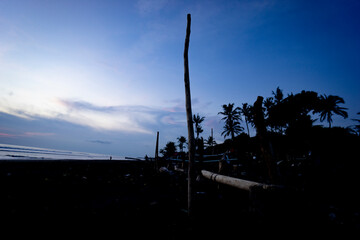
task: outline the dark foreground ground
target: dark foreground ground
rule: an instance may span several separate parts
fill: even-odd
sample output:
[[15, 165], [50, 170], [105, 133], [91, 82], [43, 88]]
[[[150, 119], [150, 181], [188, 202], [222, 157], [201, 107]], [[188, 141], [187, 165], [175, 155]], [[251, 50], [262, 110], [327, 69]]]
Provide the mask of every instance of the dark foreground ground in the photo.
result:
[[[323, 237], [334, 233], [349, 234], [359, 234], [360, 227], [359, 218], [356, 211], [348, 211], [324, 204], [321, 197], [321, 191], [312, 190], [310, 194], [289, 190], [269, 194], [259, 193], [250, 197], [248, 192], [217, 184], [206, 179], [199, 178], [195, 186], [194, 214], [190, 219], [187, 214], [187, 183], [185, 174], [177, 172], [155, 172], [151, 162], [124, 161], [75, 161], [0, 161], [0, 215], [1, 219], [0, 232], [12, 231], [12, 235], [23, 234], [28, 235], [48, 235], [51, 239], [57, 235], [74, 236], [73, 229], [83, 237], [97, 233], [103, 236], [110, 235], [115, 239], [137, 239], [141, 238], [168, 239], [239, 239], [249, 234], [253, 237], [259, 235], [282, 237], [300, 236], [313, 237], [315, 233]], [[351, 208], [355, 204], [350, 198]]]

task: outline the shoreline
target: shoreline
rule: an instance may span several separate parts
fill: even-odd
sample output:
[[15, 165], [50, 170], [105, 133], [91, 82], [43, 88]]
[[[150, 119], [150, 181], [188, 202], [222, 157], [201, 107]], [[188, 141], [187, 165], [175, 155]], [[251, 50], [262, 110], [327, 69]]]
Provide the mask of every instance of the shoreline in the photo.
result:
[[85, 161], [94, 162], [145, 162], [145, 160], [139, 159], [140, 158], [125, 159], [111, 159], [113, 160], [105, 159], [39, 159], [41, 158], [33, 159], [24, 159], [20, 158], [18, 159], [0, 159], [0, 163], [3, 162], [87, 162]]

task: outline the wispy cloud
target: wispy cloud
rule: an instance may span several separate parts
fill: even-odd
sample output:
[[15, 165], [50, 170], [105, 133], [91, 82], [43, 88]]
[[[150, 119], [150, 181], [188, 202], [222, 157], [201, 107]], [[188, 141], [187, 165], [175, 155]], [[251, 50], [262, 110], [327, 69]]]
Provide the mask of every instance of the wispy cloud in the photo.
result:
[[167, 0], [150, 0], [152, 1], [146, 0], [139, 0], [136, 5], [137, 9], [138, 10], [140, 14], [145, 15], [145, 14], [149, 14], [160, 11], [162, 9], [171, 1]]
[[55, 133], [41, 132], [27, 132], [14, 134], [12, 133], [4, 133], [0, 132], [0, 137], [10, 138], [19, 137], [42, 137], [51, 136], [55, 135]]
[[37, 136], [51, 136], [55, 135], [55, 133], [39, 132], [26, 132], [22, 135], [25, 136], [30, 136], [28, 137]]
[[11, 138], [16, 136], [17, 135], [5, 133], [0, 133], [0, 137], [11, 137]]
[[220, 129], [222, 128], [221, 117], [217, 115], [212, 115], [214, 116], [208, 116], [205, 118], [204, 125], [205, 127], [211, 129], [211, 128]]
[[97, 140], [89, 140], [89, 142], [99, 144], [111, 144], [112, 142], [111, 141]]
[[65, 112], [58, 117], [63, 120], [82, 125], [88, 126], [95, 129], [102, 130], [110, 130], [128, 132], [144, 133], [148, 134], [153, 133], [144, 126], [149, 123], [153, 123], [157, 120], [153, 110], [144, 106], [99, 106], [86, 102], [82, 101], [60, 100], [58, 101], [65, 108]]
[[[171, 106], [164, 107], [163, 110], [166, 111], [174, 113], [185, 112], [185, 99], [181, 99], [179, 98], [177, 99], [176, 99], [165, 101], [165, 103], [170, 105]], [[212, 103], [210, 102], [208, 102], [204, 104], [201, 104], [198, 98], [193, 98], [191, 102], [192, 104], [192, 106], [197, 106], [195, 107], [201, 108], [206, 107]]]
[[166, 115], [161, 118], [161, 122], [164, 124], [169, 125], [184, 125], [185, 127], [186, 121], [186, 115], [184, 114], [178, 115], [180, 114], [168, 114], [170, 115]]
[[[62, 98], [45, 94], [41, 94], [36, 92], [16, 90], [12, 94], [8, 94], [10, 89], [0, 90], [0, 112], [1, 112], [32, 121], [38, 119], [54, 119], [64, 121], [102, 131], [113, 131], [148, 134], [152, 134], [154, 130], [155, 125], [157, 129], [162, 124], [169, 125], [182, 124], [184, 120], [184, 110], [183, 101], [179, 99], [166, 103], [167, 107], [153, 107], [142, 105], [115, 105], [95, 104], [91, 102], [82, 100], [76, 100], [68, 98]], [[42, 134], [29, 131], [26, 135], [39, 136]]]
[[[122, 131], [126, 132], [151, 133], [151, 131], [144, 126], [150, 123], [154, 123], [156, 119], [155, 111], [149, 108], [142, 106], [98, 106], [85, 101], [78, 101], [55, 99], [41, 98], [37, 101], [33, 98], [22, 97], [24, 99], [28, 99], [30, 101], [20, 101], [20, 97], [13, 101], [11, 101], [10, 97], [3, 96], [4, 101], [0, 102], [0, 112], [23, 118], [29, 120], [34, 120], [38, 118], [55, 119], [93, 128], [99, 130]], [[37, 133], [29, 132], [26, 135], [34, 135]]]
[[163, 108], [164, 111], [173, 112], [171, 113], [181, 112], [185, 112], [185, 105], [184, 100], [180, 99], [173, 99], [175, 100], [166, 101], [172, 105], [172, 106], [167, 107]]

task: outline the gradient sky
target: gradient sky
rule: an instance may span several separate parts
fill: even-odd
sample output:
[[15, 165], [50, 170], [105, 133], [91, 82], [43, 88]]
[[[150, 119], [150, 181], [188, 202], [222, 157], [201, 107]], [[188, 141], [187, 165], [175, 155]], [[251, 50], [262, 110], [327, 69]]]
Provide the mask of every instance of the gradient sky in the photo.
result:
[[189, 53], [190, 77], [193, 111], [205, 117], [203, 137], [207, 139], [213, 127], [216, 142], [223, 142], [221, 117], [217, 114], [223, 104], [234, 103], [237, 107], [244, 103], [253, 104], [258, 95], [269, 97], [278, 86], [287, 94], [310, 90], [323, 94], [343, 96], [350, 118], [334, 117], [334, 126], [350, 126], [360, 110], [360, 0], [324, 1], [241, 1], [182, 1], [170, 0], [138, 1], [82, 0], [42, 1], [0, 0], [0, 143], [4, 143], [126, 156], [154, 156], [156, 131], [160, 131], [160, 147], [182, 135], [187, 137], [183, 72], [183, 53], [187, 13], [192, 14], [192, 22]]

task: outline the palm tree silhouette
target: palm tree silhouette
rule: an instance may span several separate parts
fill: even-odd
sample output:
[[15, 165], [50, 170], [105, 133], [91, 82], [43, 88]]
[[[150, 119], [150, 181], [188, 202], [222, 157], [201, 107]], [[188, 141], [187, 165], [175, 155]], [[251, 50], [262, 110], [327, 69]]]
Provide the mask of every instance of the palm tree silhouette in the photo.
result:
[[199, 134], [203, 132], [203, 130], [201, 124], [204, 121], [205, 117], [200, 117], [199, 113], [198, 112], [196, 116], [195, 113], [193, 117], [193, 121], [195, 124], [195, 131], [197, 136], [196, 139], [199, 139]]
[[212, 136], [209, 136], [207, 140], [205, 140], [205, 143], [209, 146], [211, 147], [216, 144], [216, 142]]
[[324, 95], [320, 96], [319, 103], [319, 107], [318, 111], [320, 114], [320, 121], [322, 122], [326, 119], [329, 124], [329, 128], [331, 128], [332, 118], [333, 114], [339, 115], [345, 118], [349, 117], [348, 116], [348, 114], [345, 110], [348, 108], [341, 107], [337, 105], [341, 103], [343, 104], [345, 103], [344, 99], [338, 96], [331, 95], [327, 96], [325, 93]]
[[278, 86], [275, 92], [273, 90], [272, 93], [274, 95], [275, 103], [276, 104], [280, 103], [283, 99], [284, 95], [283, 94], [283, 90], [281, 90]]
[[[352, 120], [357, 122], [358, 123], [359, 123], [358, 125], [354, 125], [354, 128], [358, 135], [360, 136], [360, 123], [360, 119], [352, 119]], [[357, 115], [360, 115], [360, 112], [358, 112]]]
[[160, 154], [161, 152], [165, 158], [167, 158], [171, 157], [175, 154], [176, 150], [176, 147], [175, 142], [169, 141], [164, 148], [160, 150]]
[[241, 114], [244, 115], [245, 119], [245, 124], [246, 122], [247, 131], [250, 138], [250, 136], [248, 124], [249, 120], [250, 122], [252, 117], [251, 106], [247, 104], [249, 103], [242, 103], [242, 108], [239, 108]]
[[219, 112], [218, 114], [221, 114], [225, 116], [221, 119], [226, 121], [225, 122], [224, 131], [220, 134], [225, 136], [224, 137], [231, 135], [232, 141], [235, 137], [235, 134], [239, 134], [243, 129], [240, 125], [241, 118], [240, 113], [240, 108], [236, 107], [235, 109], [234, 107], [234, 103], [230, 104], [230, 103], [227, 105], [223, 104], [223, 112]]
[[265, 106], [264, 110], [266, 110], [266, 114], [264, 115], [268, 115], [272, 107], [275, 105], [273, 97], [267, 97], [264, 101], [264, 108]]
[[178, 142], [178, 146], [180, 150], [180, 152], [183, 152], [184, 146], [184, 145], [186, 142], [187, 141], [185, 137], [183, 136], [181, 136], [177, 138]]

